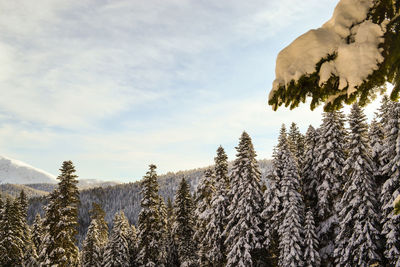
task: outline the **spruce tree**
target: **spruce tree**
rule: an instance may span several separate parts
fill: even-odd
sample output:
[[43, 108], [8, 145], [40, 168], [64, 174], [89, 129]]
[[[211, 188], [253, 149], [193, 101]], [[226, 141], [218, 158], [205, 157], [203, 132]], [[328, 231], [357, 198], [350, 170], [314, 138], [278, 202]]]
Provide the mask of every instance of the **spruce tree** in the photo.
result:
[[194, 205], [190, 191], [189, 185], [183, 177], [180, 183], [177, 191], [175, 197], [174, 209], [175, 211], [175, 223], [173, 227], [173, 231], [177, 242], [177, 249], [180, 265], [181, 266], [197, 266], [197, 261], [196, 252], [197, 246], [193, 237], [195, 232], [194, 209]]
[[80, 202], [79, 197], [79, 192], [77, 186], [77, 175], [75, 175], [75, 167], [71, 161], [64, 161], [60, 170], [62, 172], [58, 177], [59, 181], [58, 186], [49, 196], [49, 203], [46, 209], [46, 215], [43, 223], [45, 234], [40, 253], [40, 261], [42, 265], [47, 266], [53, 265], [64, 266], [77, 266], [79, 263], [79, 251], [76, 245], [77, 241], [76, 238], [78, 223], [78, 206]]
[[377, 194], [374, 176], [374, 166], [371, 158], [368, 140], [368, 128], [365, 115], [359, 106], [355, 104], [352, 108], [349, 117], [350, 132], [349, 141], [349, 155], [343, 170], [343, 175], [348, 178], [345, 184], [344, 193], [339, 206], [339, 225], [340, 231], [336, 238], [335, 258], [338, 266], [368, 266], [382, 262], [379, 254], [380, 246], [380, 232]]
[[287, 145], [287, 135], [284, 123], [281, 127], [277, 146], [274, 148], [272, 166], [273, 164], [272, 173], [268, 178], [269, 183], [263, 195], [264, 201], [264, 209], [261, 214], [265, 224], [265, 237], [264, 246], [268, 251], [269, 261], [271, 265], [278, 266], [279, 248], [279, 238], [278, 229], [283, 221], [282, 214], [282, 208], [281, 183], [284, 171], [283, 158], [283, 147]]
[[283, 176], [280, 184], [282, 204], [282, 208], [280, 216], [283, 220], [278, 229], [279, 237], [279, 248], [280, 252], [279, 261], [279, 266], [303, 266], [304, 262], [302, 250], [303, 242], [303, 236], [304, 208], [301, 193], [300, 179], [296, 162], [289, 148], [289, 145], [283, 136], [282, 145], [280, 148], [281, 157], [283, 168]]
[[127, 238], [129, 251], [130, 259], [130, 266], [137, 266], [138, 264], [137, 258], [138, 254], [138, 240], [136, 227], [133, 225], [131, 225], [130, 229], [129, 229]]
[[130, 229], [130, 226], [122, 210], [121, 212], [116, 213], [113, 222], [113, 226], [111, 231], [109, 240], [105, 250], [105, 254], [103, 260], [103, 267], [122, 267], [129, 266], [130, 262], [129, 246], [128, 237]]
[[319, 252], [322, 260], [322, 266], [334, 261], [333, 255], [334, 251], [335, 230], [338, 223], [336, 205], [340, 200], [342, 192], [343, 180], [342, 175], [346, 157], [345, 153], [346, 139], [346, 131], [344, 127], [344, 118], [342, 113], [338, 111], [328, 112], [323, 114], [323, 122], [321, 126], [317, 150], [318, 158], [318, 164], [316, 167], [319, 178], [319, 183], [317, 189], [318, 200], [317, 207], [319, 224], [317, 229], [320, 240], [320, 248]]
[[173, 226], [175, 221], [174, 210], [172, 202], [170, 198], [168, 198], [167, 202], [166, 213], [167, 217], [166, 230], [167, 235], [166, 238], [166, 250], [167, 256], [166, 263], [166, 267], [174, 267], [179, 265], [179, 261], [177, 251], [177, 245], [173, 232]]
[[382, 185], [386, 179], [384, 175], [382, 175], [382, 170], [384, 165], [383, 156], [383, 151], [384, 145], [383, 147], [384, 137], [384, 131], [380, 123], [374, 118], [370, 124], [369, 135], [369, 142], [371, 149], [371, 156], [374, 166], [374, 171], [375, 181], [378, 188], [380, 190]]
[[313, 212], [309, 209], [306, 214], [305, 222], [304, 235], [304, 262], [305, 266], [310, 267], [317, 267], [321, 265], [320, 255], [319, 254], [318, 249], [319, 245], [318, 238], [316, 233], [316, 229], [314, 219]]
[[98, 267], [102, 266], [102, 262], [103, 258], [100, 237], [100, 228], [96, 219], [92, 219], [87, 232], [85, 240], [83, 241], [82, 250], [82, 267], [98, 266]]
[[228, 196], [229, 183], [228, 168], [228, 157], [221, 145], [217, 150], [217, 155], [214, 159], [215, 163], [215, 182], [214, 186], [215, 190], [210, 203], [209, 221], [206, 227], [206, 230], [204, 242], [207, 244], [208, 250], [206, 257], [208, 261], [213, 263], [216, 266], [224, 266], [226, 259], [226, 248], [224, 244], [225, 240], [225, 236], [223, 234], [225, 227], [228, 214], [229, 199]]
[[288, 137], [289, 147], [294, 158], [295, 158], [299, 168], [303, 167], [302, 166], [303, 157], [305, 152], [305, 138], [300, 132], [296, 123], [292, 122], [291, 126], [290, 127]]
[[230, 190], [230, 194], [233, 198], [229, 207], [228, 223], [224, 232], [226, 239], [225, 243], [227, 247], [227, 266], [256, 266], [266, 253], [263, 249], [264, 236], [263, 221], [261, 217], [261, 213], [263, 209], [263, 199], [260, 182], [260, 172], [255, 151], [250, 136], [244, 131], [240, 138], [239, 144], [236, 148], [237, 152], [233, 166]]
[[316, 130], [310, 125], [307, 131], [305, 138], [305, 152], [304, 156], [303, 165], [300, 175], [302, 180], [302, 190], [304, 198], [305, 204], [309, 207], [315, 210], [318, 202], [317, 194], [318, 178], [315, 166], [318, 164], [317, 153], [317, 149], [318, 135]]
[[214, 185], [215, 176], [212, 169], [207, 169], [204, 173], [200, 180], [196, 190], [196, 207], [195, 211], [196, 223], [196, 230], [194, 236], [196, 242], [199, 246], [198, 251], [199, 264], [203, 266], [210, 265], [213, 261], [209, 261], [206, 255], [210, 249], [205, 239], [205, 236], [211, 213], [210, 206], [211, 200], [213, 196], [215, 190]]
[[32, 241], [36, 249], [36, 251], [39, 251], [42, 241], [43, 236], [43, 232], [42, 225], [43, 221], [39, 213], [37, 213], [35, 217], [35, 219], [32, 226], [32, 232], [31, 230], [32, 236]]
[[143, 265], [159, 265], [164, 264], [165, 246], [164, 248], [165, 230], [165, 223], [160, 208], [160, 204], [161, 200], [158, 194], [158, 187], [156, 169], [156, 165], [150, 165], [149, 170], [143, 178], [141, 185], [142, 185], [142, 189], [141, 193], [142, 197], [141, 204], [142, 209], [139, 215], [138, 226], [139, 237], [138, 235], [139, 247], [138, 262]]
[[400, 215], [394, 214], [392, 204], [396, 198], [400, 193], [399, 171], [400, 165], [400, 103], [392, 103], [390, 110], [390, 117], [386, 128], [387, 130], [387, 135], [384, 142], [383, 159], [387, 162], [382, 169], [382, 174], [388, 179], [384, 182], [380, 196], [382, 217], [381, 221], [382, 229], [382, 234], [385, 238], [385, 249], [384, 254], [389, 265], [396, 265], [400, 255]]
[[24, 248], [25, 250], [24, 235], [23, 237], [24, 231], [20, 219], [21, 207], [20, 203], [17, 198], [13, 201], [7, 197], [4, 208], [3, 215], [3, 220], [0, 226], [0, 266], [22, 266], [24, 263]]

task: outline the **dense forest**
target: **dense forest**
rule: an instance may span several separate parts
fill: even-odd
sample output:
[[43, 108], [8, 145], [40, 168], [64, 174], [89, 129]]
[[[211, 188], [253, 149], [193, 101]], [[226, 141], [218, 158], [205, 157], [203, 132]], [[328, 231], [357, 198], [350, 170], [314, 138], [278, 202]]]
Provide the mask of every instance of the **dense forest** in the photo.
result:
[[[0, 266], [45, 266], [396, 266], [400, 264], [400, 231], [399, 216], [394, 213], [393, 202], [399, 194], [400, 136], [400, 104], [384, 97], [374, 119], [368, 124], [362, 109], [355, 103], [347, 117], [340, 111], [325, 112], [319, 128], [309, 127], [304, 136], [294, 122], [287, 131], [285, 124], [281, 127], [278, 142], [273, 152], [272, 171], [264, 171], [264, 179], [250, 136], [244, 131], [240, 137], [235, 160], [229, 166], [227, 155], [222, 147], [218, 147], [214, 165], [197, 171], [193, 176], [183, 173], [178, 178], [158, 178], [155, 165], [150, 165], [147, 173], [140, 182], [123, 185], [79, 191], [73, 162], [65, 161], [60, 170], [59, 183], [52, 193], [44, 198], [33, 198], [29, 206], [24, 192], [14, 199], [8, 198], [0, 204]], [[36, 213], [33, 223], [26, 218]], [[43, 204], [45, 208], [42, 213], [38, 212]]]

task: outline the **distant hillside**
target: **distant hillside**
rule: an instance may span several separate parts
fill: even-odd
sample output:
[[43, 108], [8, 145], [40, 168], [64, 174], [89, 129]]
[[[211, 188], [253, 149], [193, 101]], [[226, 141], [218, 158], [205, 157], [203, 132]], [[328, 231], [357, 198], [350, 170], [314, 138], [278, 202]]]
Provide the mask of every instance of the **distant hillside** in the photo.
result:
[[56, 183], [56, 180], [54, 176], [44, 171], [29, 165], [23, 162], [6, 157], [0, 155], [0, 184], [8, 183], [17, 184], [45, 183]]
[[28, 198], [36, 197], [45, 196], [50, 193], [48, 193], [48, 192], [32, 188], [26, 185], [10, 184], [0, 184], [0, 192], [3, 198], [7, 197], [11, 197], [13, 198], [19, 195], [22, 190], [25, 192]]
[[[90, 222], [89, 211], [93, 202], [96, 202], [101, 204], [106, 213], [106, 221], [111, 225], [115, 213], [122, 209], [131, 223], [136, 224], [140, 208], [141, 191], [140, 182], [133, 183], [119, 184], [118, 185], [94, 188], [81, 190], [80, 195], [81, 204], [79, 218], [80, 227], [78, 237], [80, 241], [84, 236]], [[191, 186], [192, 192], [196, 189], [199, 179], [203, 174], [207, 167], [173, 173], [171, 172], [164, 175], [160, 175], [158, 180], [159, 184], [159, 193], [165, 200], [169, 198], [173, 199], [179, 183], [182, 177], [185, 177]], [[44, 214], [43, 207], [47, 202], [44, 197], [38, 197], [30, 199], [30, 206], [28, 212], [28, 220], [31, 224], [36, 213]], [[262, 180], [265, 181], [267, 176], [271, 170], [271, 160], [260, 160], [259, 163], [262, 175]]]

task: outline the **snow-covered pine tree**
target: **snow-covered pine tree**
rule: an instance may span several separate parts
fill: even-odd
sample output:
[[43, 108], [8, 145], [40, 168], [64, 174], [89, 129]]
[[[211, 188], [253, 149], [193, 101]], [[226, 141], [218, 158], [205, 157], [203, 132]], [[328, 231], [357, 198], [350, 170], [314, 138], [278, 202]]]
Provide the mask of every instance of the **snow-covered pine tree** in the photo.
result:
[[283, 169], [283, 176], [280, 184], [281, 192], [282, 208], [280, 217], [284, 218], [278, 229], [279, 237], [279, 249], [280, 253], [279, 258], [279, 266], [304, 266], [303, 251], [303, 245], [304, 241], [303, 237], [304, 231], [303, 227], [304, 217], [304, 210], [303, 201], [301, 193], [300, 179], [296, 162], [289, 148], [289, 144], [285, 139], [283, 134], [282, 146], [280, 147]]
[[77, 266], [79, 263], [79, 251], [76, 245], [77, 241], [76, 238], [78, 223], [78, 206], [80, 202], [79, 197], [79, 192], [77, 186], [77, 175], [72, 161], [64, 161], [60, 170], [62, 172], [58, 177], [59, 181], [58, 186], [50, 195], [43, 226], [45, 233], [40, 252], [40, 263], [44, 266], [54, 265], [63, 266]]
[[225, 243], [227, 246], [227, 266], [256, 266], [266, 254], [263, 247], [264, 239], [264, 227], [261, 215], [263, 208], [263, 197], [260, 182], [260, 172], [255, 151], [250, 136], [244, 131], [240, 138], [239, 144], [236, 148], [237, 152], [232, 171], [230, 193], [233, 197], [229, 209], [228, 223], [224, 232], [226, 239]]
[[210, 204], [215, 190], [214, 185], [215, 176], [212, 169], [207, 169], [204, 173], [200, 180], [196, 190], [196, 197], [195, 201], [196, 207], [195, 212], [196, 222], [194, 238], [198, 246], [198, 254], [199, 264], [202, 266], [206, 266], [210, 265], [213, 261], [210, 262], [206, 256], [210, 248], [209, 247], [205, 239], [205, 236], [211, 213], [210, 208]]
[[138, 264], [137, 260], [138, 250], [138, 240], [136, 227], [133, 225], [131, 225], [129, 230], [128, 233], [127, 238], [129, 250], [130, 260], [130, 266], [137, 266]]
[[286, 128], [284, 124], [283, 124], [280, 130], [277, 146], [274, 148], [273, 155], [273, 171], [269, 177], [269, 184], [263, 194], [264, 202], [264, 209], [261, 214], [265, 224], [265, 237], [264, 246], [268, 252], [267, 254], [269, 259], [270, 265], [276, 266], [278, 265], [279, 251], [279, 240], [278, 227], [283, 223], [282, 210], [281, 181], [282, 181], [284, 172], [284, 159], [283, 148], [288, 149]]
[[381, 186], [387, 178], [381, 174], [383, 166], [385, 165], [382, 159], [383, 150], [384, 134], [383, 128], [382, 128], [380, 123], [374, 118], [370, 124], [369, 133], [369, 142], [371, 149], [371, 157], [374, 164], [374, 171], [375, 181], [380, 193]]
[[81, 262], [83, 267], [89, 267], [91, 266], [98, 267], [102, 266], [102, 254], [100, 238], [100, 228], [96, 219], [92, 219], [87, 232], [85, 240], [83, 242], [81, 254], [82, 259]]
[[173, 226], [175, 221], [174, 210], [172, 202], [170, 198], [168, 198], [167, 202], [166, 213], [167, 217], [166, 230], [167, 237], [166, 238], [166, 252], [167, 256], [166, 263], [166, 267], [172, 267], [179, 266], [179, 260], [177, 252], [177, 246], [175, 238], [173, 232]]
[[382, 169], [382, 174], [388, 179], [384, 182], [380, 196], [382, 215], [381, 223], [382, 227], [382, 234], [385, 238], [385, 249], [384, 254], [386, 259], [390, 265], [396, 265], [400, 255], [400, 215], [394, 214], [392, 204], [395, 199], [400, 193], [400, 184], [399, 179], [400, 173], [400, 103], [392, 103], [390, 110], [390, 117], [386, 129], [387, 129], [382, 158], [388, 162]]
[[108, 243], [106, 247], [102, 266], [107, 267], [122, 267], [130, 265], [129, 244], [128, 239], [128, 235], [130, 230], [130, 226], [122, 210], [121, 212], [116, 213], [113, 221], [113, 225]]
[[315, 166], [317, 165], [317, 155], [316, 151], [318, 138], [317, 133], [313, 126], [310, 125], [307, 131], [305, 138], [305, 152], [303, 160], [303, 166], [300, 174], [302, 181], [302, 190], [305, 203], [306, 206], [313, 210], [314, 214], [316, 214], [315, 210], [317, 205], [318, 200], [317, 195], [318, 177]]
[[208, 261], [213, 263], [216, 266], [224, 266], [226, 259], [226, 249], [224, 244], [225, 238], [223, 234], [226, 223], [226, 219], [228, 215], [229, 198], [228, 197], [229, 182], [228, 169], [228, 158], [222, 146], [217, 149], [217, 155], [214, 159], [215, 163], [215, 182], [214, 186], [215, 190], [210, 203], [209, 221], [206, 227], [205, 239], [204, 241], [209, 249], [206, 255]]
[[24, 251], [25, 247], [23, 234], [24, 234], [23, 228], [20, 220], [21, 206], [18, 198], [13, 201], [7, 197], [3, 213], [3, 220], [0, 226], [0, 266], [22, 266], [24, 262]]
[[294, 121], [292, 123], [289, 130], [288, 137], [289, 146], [293, 156], [295, 157], [297, 163], [299, 168], [302, 168], [302, 162], [305, 151], [305, 137], [301, 134], [297, 125]]
[[334, 262], [333, 254], [334, 250], [335, 231], [338, 222], [336, 204], [340, 201], [342, 192], [343, 180], [342, 175], [346, 157], [345, 151], [346, 141], [346, 131], [344, 127], [344, 120], [343, 113], [338, 110], [333, 112], [327, 112], [323, 114], [323, 122], [320, 128], [320, 133], [317, 146], [318, 164], [316, 167], [319, 178], [319, 183], [317, 189], [318, 200], [317, 207], [318, 215], [317, 213], [319, 223], [317, 229], [318, 235], [320, 239], [320, 248], [319, 252], [322, 260], [322, 265]]
[[304, 265], [307, 267], [318, 267], [321, 265], [321, 261], [320, 256], [318, 251], [319, 245], [318, 238], [316, 233], [316, 229], [314, 220], [313, 211], [309, 210], [308, 210], [306, 214], [304, 232]]
[[35, 219], [33, 223], [31, 233], [32, 237], [32, 241], [35, 247], [36, 251], [39, 251], [42, 241], [43, 236], [43, 232], [42, 225], [43, 221], [39, 213], [37, 213], [35, 217]]
[[164, 260], [165, 249], [164, 245], [165, 231], [165, 226], [163, 217], [160, 210], [160, 197], [158, 194], [158, 188], [156, 166], [154, 165], [149, 165], [149, 170], [143, 178], [142, 183], [142, 189], [141, 193], [142, 197], [141, 204], [142, 209], [139, 215], [138, 224], [138, 230], [139, 234], [138, 239], [139, 244], [138, 245], [140, 250], [138, 256], [138, 262], [143, 265], [158, 266], [165, 263]]
[[197, 260], [196, 253], [197, 245], [193, 237], [195, 231], [194, 210], [194, 205], [190, 191], [189, 185], [183, 177], [180, 183], [177, 191], [175, 197], [174, 209], [175, 217], [175, 222], [173, 228], [173, 232], [177, 242], [177, 249], [180, 265], [181, 267], [197, 266]]
[[335, 259], [338, 266], [369, 266], [381, 263], [380, 248], [380, 232], [377, 191], [374, 175], [374, 166], [371, 158], [370, 149], [368, 141], [368, 126], [366, 122], [366, 118], [361, 109], [357, 104], [353, 104], [349, 118], [350, 131], [349, 140], [349, 156], [343, 169], [343, 173], [344, 177], [348, 177], [344, 187], [344, 192], [339, 205], [339, 232], [336, 238]]
[[98, 262], [102, 263], [105, 251], [106, 246], [108, 242], [108, 225], [105, 219], [106, 214], [100, 204], [94, 202], [93, 201], [91, 210], [89, 212], [91, 219], [92, 220], [96, 220], [96, 225], [97, 229], [94, 231], [97, 233], [96, 238], [98, 241], [97, 243], [99, 247], [98, 258]]

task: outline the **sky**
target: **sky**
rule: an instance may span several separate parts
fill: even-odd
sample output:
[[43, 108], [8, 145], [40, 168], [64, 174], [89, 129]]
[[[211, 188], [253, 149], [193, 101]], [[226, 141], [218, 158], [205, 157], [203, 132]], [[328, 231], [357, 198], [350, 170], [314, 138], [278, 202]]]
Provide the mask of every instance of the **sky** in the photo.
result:
[[[293, 111], [282, 107], [275, 113], [266, 102], [274, 77], [275, 61], [277, 53], [297, 37], [310, 29], [320, 27], [332, 14], [337, 0], [248, 0], [206, 0], [91, 0], [70, 0], [4, 1], [0, 2], [0, 116], [0, 155], [20, 160], [58, 176], [63, 160], [73, 160], [79, 177], [127, 182], [139, 180], [146, 173], [149, 164], [157, 164], [159, 174], [211, 165], [218, 146], [223, 145], [231, 161], [235, 156], [235, 147], [242, 132], [247, 131], [252, 138], [259, 159], [270, 158], [282, 123], [296, 122], [303, 133], [310, 124], [317, 126], [321, 123], [321, 107], [311, 111], [305, 103]], [[372, 114], [378, 103], [374, 103], [367, 107], [367, 113]]]

